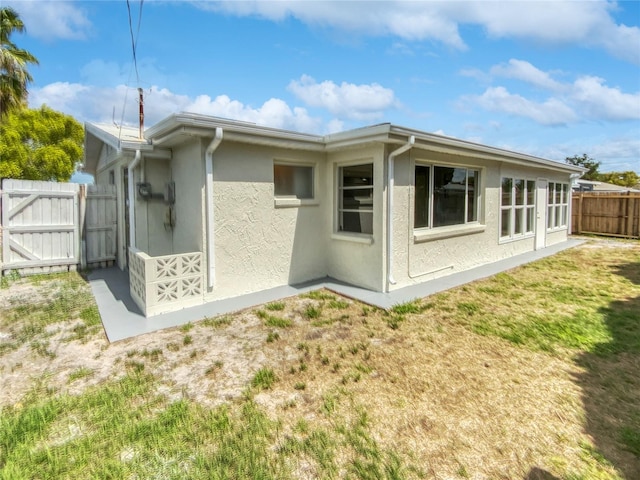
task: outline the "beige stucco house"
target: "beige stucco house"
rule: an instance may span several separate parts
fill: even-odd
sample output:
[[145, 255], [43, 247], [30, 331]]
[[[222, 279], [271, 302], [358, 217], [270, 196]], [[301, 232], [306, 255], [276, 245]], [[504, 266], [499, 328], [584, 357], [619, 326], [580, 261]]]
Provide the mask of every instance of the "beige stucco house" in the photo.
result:
[[140, 140], [138, 130], [86, 123], [86, 171], [95, 175], [96, 183], [115, 183], [118, 194], [118, 266], [129, 269], [131, 295], [147, 316], [209, 301], [327, 277], [375, 291], [387, 292], [565, 241], [569, 232], [570, 184], [583, 170], [570, 165], [385, 123], [324, 136], [299, 133], [189, 113], [174, 114], [146, 130]]

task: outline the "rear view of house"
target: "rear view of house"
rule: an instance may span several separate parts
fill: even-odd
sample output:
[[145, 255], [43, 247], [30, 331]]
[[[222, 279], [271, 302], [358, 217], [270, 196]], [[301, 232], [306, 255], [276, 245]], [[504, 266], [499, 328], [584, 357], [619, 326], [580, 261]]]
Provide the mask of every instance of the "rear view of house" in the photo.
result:
[[134, 130], [86, 123], [86, 171], [95, 175], [96, 183], [115, 183], [118, 194], [118, 266], [129, 269], [132, 296], [147, 316], [195, 304], [328, 277], [373, 291], [388, 292], [568, 240], [571, 181], [583, 171], [578, 167], [389, 124], [381, 124], [325, 136], [309, 135], [195, 114], [174, 114], [148, 129], [141, 140]]

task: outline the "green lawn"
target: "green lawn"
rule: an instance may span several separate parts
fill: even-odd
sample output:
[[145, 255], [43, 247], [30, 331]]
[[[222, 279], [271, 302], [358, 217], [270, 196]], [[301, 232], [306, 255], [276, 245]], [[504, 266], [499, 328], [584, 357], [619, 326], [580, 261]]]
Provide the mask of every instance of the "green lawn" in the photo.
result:
[[381, 311], [324, 290], [109, 345], [105, 340], [88, 286], [78, 274], [3, 281], [4, 307], [0, 312], [0, 479], [64, 478], [291, 479], [322, 478], [379, 479], [457, 478], [630, 479], [640, 477], [640, 243], [622, 242], [592, 243], [470, 285]]

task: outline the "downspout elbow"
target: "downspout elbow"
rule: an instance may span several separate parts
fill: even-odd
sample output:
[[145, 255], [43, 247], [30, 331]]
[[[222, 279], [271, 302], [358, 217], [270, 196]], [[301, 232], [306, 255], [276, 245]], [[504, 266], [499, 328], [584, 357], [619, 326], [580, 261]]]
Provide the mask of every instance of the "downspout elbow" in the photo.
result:
[[388, 188], [387, 211], [387, 285], [386, 290], [389, 291], [389, 286], [397, 284], [393, 274], [393, 204], [394, 174], [394, 161], [397, 156], [411, 149], [415, 143], [415, 136], [411, 135], [406, 143], [389, 154], [388, 159], [388, 179], [387, 184]]

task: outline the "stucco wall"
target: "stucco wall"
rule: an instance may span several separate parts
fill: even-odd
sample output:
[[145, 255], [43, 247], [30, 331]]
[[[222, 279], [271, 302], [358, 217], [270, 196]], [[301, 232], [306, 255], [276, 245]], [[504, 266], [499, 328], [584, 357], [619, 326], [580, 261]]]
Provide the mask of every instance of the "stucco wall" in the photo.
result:
[[175, 183], [175, 203], [172, 208], [175, 221], [175, 225], [173, 229], [173, 249], [172, 254], [203, 251], [205, 246], [204, 229], [205, 185], [204, 148], [201, 140], [196, 139], [173, 148], [173, 159], [171, 165], [172, 179]]
[[326, 249], [327, 227], [323, 210], [327, 202], [326, 198], [317, 191], [316, 196], [319, 200], [316, 204], [285, 208], [274, 206], [273, 160], [317, 163], [316, 173], [319, 186], [325, 182], [325, 169], [322, 163], [323, 155], [273, 148], [259, 147], [223, 142], [214, 154], [215, 268], [216, 272], [214, 290], [207, 295], [207, 299], [222, 298], [326, 276]]
[[[394, 192], [394, 223], [393, 248], [394, 254], [392, 270], [397, 284], [389, 286], [391, 290], [430, 280], [529, 251], [535, 250], [535, 234], [517, 240], [501, 241], [499, 229], [501, 177], [512, 176], [536, 179], [542, 176], [552, 181], [569, 182], [569, 177], [524, 167], [503, 166], [499, 162], [414, 150], [396, 159], [395, 163], [396, 181]], [[481, 182], [481, 211], [478, 224], [469, 232], [463, 233], [461, 229], [443, 227], [450, 232], [442, 238], [414, 239], [413, 220], [414, 211], [413, 174], [415, 161], [435, 162], [439, 165], [465, 166], [469, 168], [480, 169]], [[546, 233], [548, 245], [566, 240], [567, 232], [563, 230], [552, 233]], [[546, 207], [541, 210], [546, 216]], [[431, 229], [435, 234], [439, 229]], [[546, 197], [542, 200], [546, 206]]]
[[[325, 186], [324, 195], [328, 205], [327, 213], [329, 225], [325, 235], [329, 235], [328, 256], [328, 275], [339, 280], [370, 289], [380, 291], [384, 288], [385, 266], [384, 243], [384, 210], [386, 206], [384, 191], [385, 176], [383, 156], [385, 148], [381, 145], [366, 149], [362, 149], [330, 154], [328, 158], [328, 181]], [[337, 200], [336, 186], [338, 179], [338, 170], [340, 166], [374, 163], [373, 222], [373, 236], [337, 232]]]
[[[152, 256], [166, 255], [173, 253], [173, 232], [165, 224], [166, 213], [169, 207], [162, 199], [155, 199], [144, 200], [137, 192], [137, 185], [135, 189], [136, 203], [136, 247]], [[171, 180], [171, 170], [169, 160], [150, 159], [143, 159], [143, 165], [146, 183], [150, 183], [154, 194], [163, 194], [166, 183]], [[136, 175], [134, 186], [141, 181], [138, 168], [138, 175]]]

